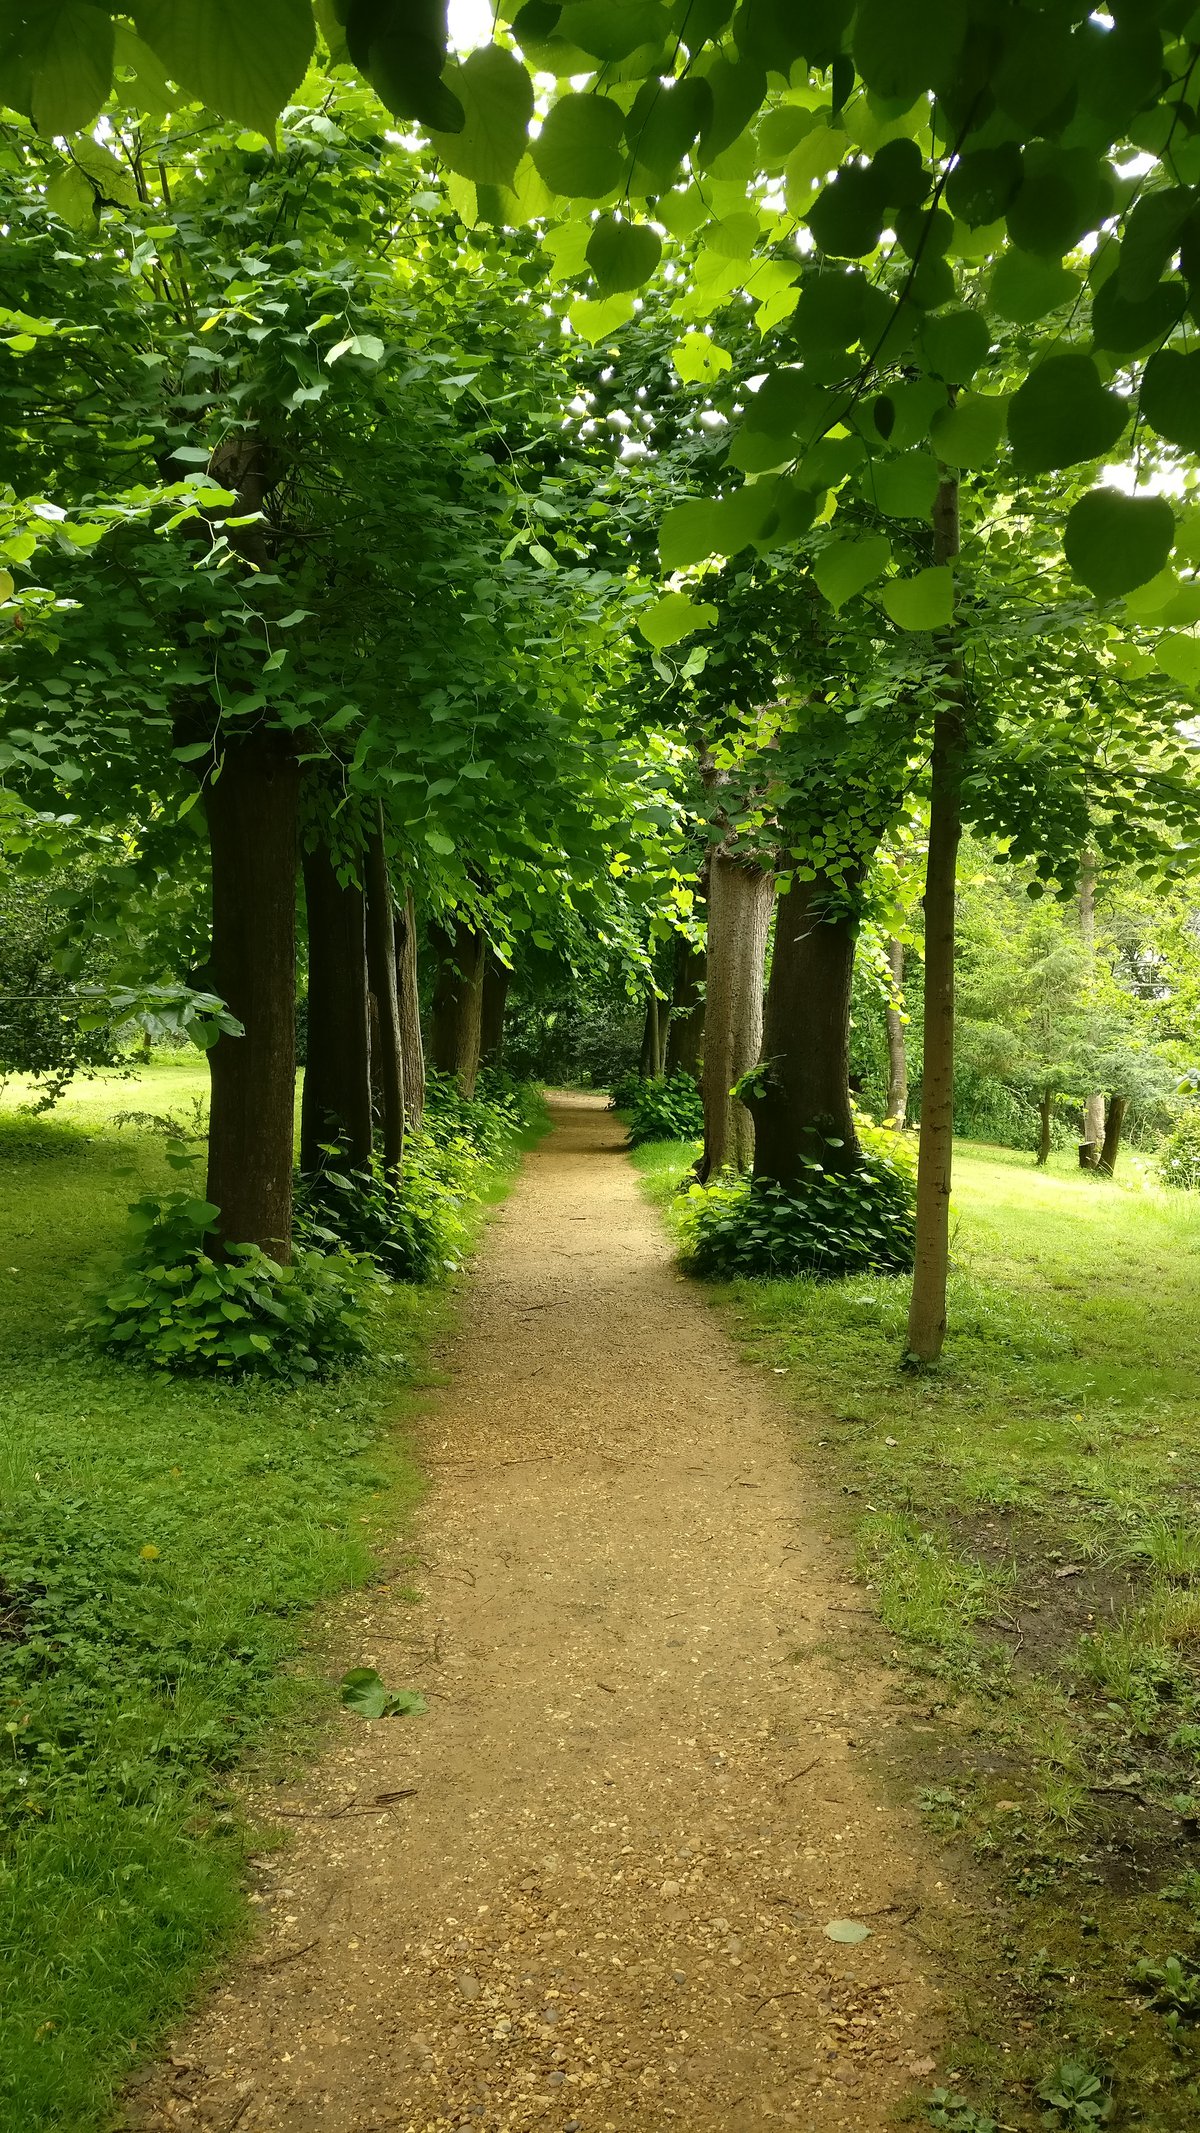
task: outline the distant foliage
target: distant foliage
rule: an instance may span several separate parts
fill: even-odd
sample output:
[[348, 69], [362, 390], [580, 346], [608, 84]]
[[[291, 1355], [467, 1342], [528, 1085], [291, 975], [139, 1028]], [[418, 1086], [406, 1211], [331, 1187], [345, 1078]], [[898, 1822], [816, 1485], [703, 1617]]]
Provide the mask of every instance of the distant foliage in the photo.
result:
[[611, 1086], [609, 1108], [622, 1111], [629, 1110], [633, 1106], [646, 1078], [635, 1068], [629, 1068], [613, 1079]]
[[774, 1183], [753, 1184], [749, 1179], [726, 1180], [690, 1191], [684, 1217], [684, 1257], [697, 1273], [722, 1278], [740, 1276], [784, 1278], [805, 1274], [829, 1279], [866, 1271], [902, 1272], [913, 1266], [915, 1229], [915, 1180], [907, 1155], [874, 1135], [858, 1170], [848, 1177], [815, 1163], [808, 1166], [803, 1184], [789, 1190]]
[[1193, 1111], [1185, 1114], [1159, 1151], [1157, 1169], [1162, 1183], [1172, 1188], [1191, 1191], [1200, 1191], [1200, 1111]]
[[704, 1115], [702, 1098], [696, 1083], [690, 1075], [679, 1071], [669, 1079], [638, 1079], [627, 1102], [621, 1105], [630, 1115], [632, 1147], [656, 1141], [692, 1141], [704, 1132]]
[[[111, 1025], [89, 1028], [74, 980], [64, 976], [56, 961], [64, 924], [63, 897], [80, 889], [76, 878], [60, 873], [41, 880], [25, 879], [9, 867], [0, 889], [0, 1082], [13, 1073], [34, 1077], [39, 1087], [32, 1108], [42, 1110], [51, 1108], [75, 1074], [90, 1074], [120, 1066], [118, 1040]], [[84, 979], [96, 979], [101, 967], [94, 945], [89, 943], [80, 967]]]

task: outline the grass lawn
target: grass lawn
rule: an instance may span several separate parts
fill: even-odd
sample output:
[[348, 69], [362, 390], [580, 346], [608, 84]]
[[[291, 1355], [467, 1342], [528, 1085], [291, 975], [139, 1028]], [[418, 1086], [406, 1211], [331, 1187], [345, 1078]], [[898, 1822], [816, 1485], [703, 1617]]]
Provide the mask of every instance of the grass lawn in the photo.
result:
[[[1060, 2060], [1079, 2060], [1114, 2100], [1111, 2124], [1182, 2133], [1200, 2123], [1200, 1822], [1200, 1197], [1161, 1190], [1135, 1157], [1114, 1183], [1079, 1173], [1072, 1151], [1038, 1173], [1028, 1155], [966, 1144], [957, 1150], [951, 1336], [939, 1371], [914, 1377], [900, 1371], [909, 1282], [895, 1277], [731, 1284], [711, 1291], [754, 1358], [784, 1373], [813, 1478], [844, 1506], [861, 1572], [915, 1699], [939, 1721], [934, 1744], [914, 1734], [895, 1774], [978, 1883], [977, 1942], [954, 1956], [963, 1993], [956, 2047], [960, 2092], [1008, 2127], [1084, 2127], [1098, 2120], [1039, 2100], [1037, 2086]], [[637, 1151], [650, 1190], [673, 1218], [674, 1188], [693, 1154], [675, 1143]], [[962, 2133], [990, 2122], [967, 2113], [942, 2119]]]
[[185, 1056], [124, 1079], [81, 1084], [49, 1118], [30, 1118], [11, 1082], [0, 1105], [0, 1776], [0, 1936], [5, 1977], [0, 2012], [0, 2122], [6, 2133], [85, 2132], [111, 2124], [112, 2093], [247, 1924], [240, 1880], [245, 1853], [263, 1838], [245, 1829], [222, 1776], [250, 1751], [276, 1759], [308, 1751], [336, 1691], [281, 1663], [303, 1649], [315, 1600], [375, 1576], [374, 1542], [401, 1529], [421, 1487], [405, 1438], [431, 1337], [445, 1324], [448, 1294], [397, 1287], [389, 1297], [379, 1365], [302, 1389], [170, 1379], [96, 1355], [70, 1329], [88, 1285], [121, 1250], [125, 1203], [173, 1183], [161, 1130], [113, 1123], [120, 1111], [190, 1117], [208, 1074]]

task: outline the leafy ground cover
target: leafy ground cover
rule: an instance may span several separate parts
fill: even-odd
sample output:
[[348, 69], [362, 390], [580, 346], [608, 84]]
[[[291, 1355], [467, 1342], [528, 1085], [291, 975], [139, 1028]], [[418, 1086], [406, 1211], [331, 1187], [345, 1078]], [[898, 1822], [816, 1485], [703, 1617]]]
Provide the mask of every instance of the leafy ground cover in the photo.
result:
[[[841, 1504], [890, 1659], [902, 1670], [914, 1700], [914, 1726], [892, 1774], [976, 1881], [972, 1949], [954, 1951], [962, 1989], [952, 2100], [931, 2106], [932, 2121], [970, 2133], [978, 2126], [1126, 2125], [1182, 2133], [1200, 2114], [1200, 2075], [1193, 2043], [1200, 1990], [1200, 1197], [1162, 1190], [1136, 1160], [1116, 1183], [1081, 1174], [1066, 1153], [1041, 1172], [1016, 1152], [969, 1144], [958, 1149], [951, 1335], [942, 1369], [920, 1377], [900, 1371], [909, 1284], [904, 1276], [733, 1283], [710, 1291], [750, 1351], [794, 1397], [798, 1431], [817, 1480]], [[650, 1190], [671, 1216], [693, 1149], [662, 1144], [637, 1151]]]
[[[123, 1249], [125, 1204], [173, 1182], [156, 1116], [186, 1122], [207, 1081], [204, 1067], [182, 1062], [150, 1065], [136, 1080], [86, 1083], [49, 1119], [21, 1113], [10, 1086], [0, 1118], [0, 1493], [0, 1943], [5, 1949], [5, 1990], [0, 2021], [0, 2121], [14, 2133], [105, 2126], [112, 2090], [244, 1928], [243, 1859], [264, 1837], [243, 1824], [226, 1775], [249, 1753], [283, 1767], [308, 1749], [337, 1692], [287, 1661], [303, 1650], [309, 1608], [324, 1595], [377, 1577], [375, 1543], [402, 1528], [421, 1485], [407, 1442], [431, 1341], [444, 1324], [453, 1293], [398, 1284], [387, 1296], [380, 1351], [371, 1365], [303, 1387], [166, 1378], [101, 1356], [70, 1329], [88, 1285]], [[138, 1111], [141, 1125], [114, 1126], [114, 1113]], [[502, 1190], [505, 1158], [493, 1170], [493, 1191]]]

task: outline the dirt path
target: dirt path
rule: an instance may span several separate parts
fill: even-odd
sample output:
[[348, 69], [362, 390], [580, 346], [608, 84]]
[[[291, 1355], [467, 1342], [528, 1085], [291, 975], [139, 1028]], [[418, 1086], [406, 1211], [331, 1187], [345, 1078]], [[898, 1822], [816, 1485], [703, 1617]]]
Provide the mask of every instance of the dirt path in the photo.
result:
[[[246, 2133], [440, 2133], [446, 2128], [552, 2128], [554, 2133], [751, 2133], [776, 2125], [817, 2133], [884, 2128], [897, 2095], [930, 2077], [938, 2011], [922, 1937], [944, 1900], [916, 1829], [886, 1805], [854, 1748], [896, 1720], [887, 1676], [832, 1660], [823, 1639], [843, 1646], [854, 1596], [805, 1513], [779, 1410], [761, 1376], [741, 1363], [705, 1302], [680, 1276], [621, 1150], [623, 1131], [595, 1098], [559, 1097], [555, 1125], [487, 1236], [449, 1389], [439, 1396], [425, 1447], [435, 1480], [423, 1519], [424, 1606], [361, 1597], [337, 1619], [337, 1665], [376, 1664], [389, 1685], [420, 1683], [432, 1708], [420, 1722], [345, 1720], [302, 1805], [352, 1811], [289, 1824], [296, 1841], [264, 1882], [264, 1942], [176, 2047], [172, 2067], [147, 2088], [134, 2124], [238, 2127]], [[872, 1936], [859, 1946], [834, 1945], [821, 1930], [835, 1918], [865, 1921]]]

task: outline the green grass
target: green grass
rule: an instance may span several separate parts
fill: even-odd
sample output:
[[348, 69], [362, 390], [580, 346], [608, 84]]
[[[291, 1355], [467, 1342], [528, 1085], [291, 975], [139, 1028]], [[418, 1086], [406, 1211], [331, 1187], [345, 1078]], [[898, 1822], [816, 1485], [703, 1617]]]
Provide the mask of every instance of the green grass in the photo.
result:
[[292, 1392], [257, 1384], [172, 1381], [97, 1356], [68, 1329], [88, 1283], [121, 1252], [125, 1203], [171, 1181], [162, 1133], [113, 1126], [117, 1111], [188, 1114], [208, 1077], [184, 1057], [125, 1080], [84, 1084], [48, 1119], [23, 1116], [11, 1083], [0, 1111], [0, 1715], [0, 1946], [5, 1951], [0, 2026], [0, 2122], [8, 2133], [85, 2132], [108, 2124], [113, 2091], [247, 1926], [241, 1880], [247, 1848], [261, 1841], [239, 1818], [225, 1776], [250, 1753], [277, 1766], [309, 1750], [336, 1692], [285, 1662], [303, 1649], [312, 1605], [324, 1595], [377, 1577], [376, 1543], [402, 1532], [421, 1483], [405, 1442], [431, 1338], [446, 1323], [448, 1293], [398, 1288], [390, 1294], [379, 1365]]
[[[755, 1360], [780, 1372], [807, 1460], [850, 1544], [885, 1631], [882, 1646], [924, 1704], [943, 1714], [935, 1750], [915, 1733], [895, 1779], [958, 1844], [984, 1920], [974, 1947], [957, 1958], [965, 1996], [958, 2060], [975, 2092], [1007, 2126], [1041, 2125], [1036, 2085], [1056, 2056], [1083, 2056], [1115, 2082], [1119, 2124], [1182, 2133], [1200, 2120], [1200, 2077], [1188, 2022], [1174, 2032], [1129, 1982], [1138, 1959], [1200, 1958], [1200, 1198], [1163, 1191], [1136, 1157], [1115, 1182], [1084, 1175], [1065, 1154], [1041, 1172], [1015, 1152], [967, 1144], [957, 1150], [949, 1343], [938, 1371], [913, 1377], [900, 1369], [910, 1283], [899, 1277], [733, 1284], [711, 1290]], [[650, 1193], [670, 1217], [692, 1150], [662, 1145], [637, 1151]]]

